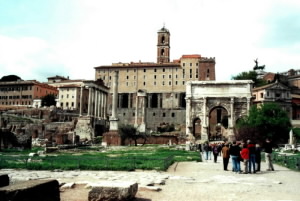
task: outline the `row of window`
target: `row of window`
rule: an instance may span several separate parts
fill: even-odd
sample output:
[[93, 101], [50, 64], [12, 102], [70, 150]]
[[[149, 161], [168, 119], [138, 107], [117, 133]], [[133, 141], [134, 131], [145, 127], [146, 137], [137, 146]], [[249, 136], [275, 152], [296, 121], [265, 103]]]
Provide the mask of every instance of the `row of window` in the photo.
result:
[[[284, 94], [279, 92], [278, 92], [276, 93], [275, 94], [275, 98], [283, 98], [284, 96]], [[260, 94], [260, 98], [264, 98], [264, 94], [262, 91]], [[270, 95], [269, 91], [267, 91], [266, 96], [266, 97], [270, 97]], [[286, 97], [289, 98], [289, 92], [286, 92]], [[256, 95], [254, 95], [255, 100], [256, 99]]]
[[10, 99], [32, 99], [32, 95], [24, 95], [20, 96], [0, 96], [0, 100], [3, 99], [3, 100]]
[[9, 91], [21, 91], [32, 90], [32, 86], [14, 86], [9, 87], [0, 87], [0, 91], [4, 92]]
[[[64, 104], [65, 106], [66, 107], [70, 107], [74, 108], [74, 104], [75, 106], [74, 101], [73, 103], [72, 101], [70, 105], [69, 102], [66, 102], [65, 104], [62, 102], [60, 104], [61, 109], [62, 108], [64, 108]], [[78, 103], [78, 109], [80, 107], [80, 103]]]
[[[162, 68], [161, 71], [162, 72], [167, 72], [167, 69], [166, 68]], [[154, 67], [153, 72], [158, 72], [158, 70], [159, 69], [155, 68]], [[171, 71], [172, 73], [172, 69], [174, 68], [168, 68], [170, 73]], [[147, 72], [147, 68], [146, 70], [144, 67], [143, 72]], [[108, 70], [108, 72], [112, 72], [114, 70], [109, 69], [111, 70]], [[190, 63], [190, 67], [194, 66], [192, 64], [194, 63]], [[127, 71], [127, 74], [130, 70], [129, 68], [125, 71]], [[136, 68], [132, 70], [134, 71], [135, 73], [137, 69]], [[175, 71], [178, 72], [178, 68], [175, 68]], [[183, 67], [185, 67], [185, 63], [182, 63]], [[200, 64], [196, 63], [196, 67], [197, 66]], [[104, 74], [105, 72], [105, 70], [101, 70], [103, 71]]]
[[[66, 96], [66, 98], [69, 98], [70, 97], [68, 93]], [[64, 97], [64, 95], [61, 95], [61, 99], [65, 98]], [[74, 98], [74, 95], [70, 96], [73, 98]], [[80, 97], [79, 95], [78, 97]]]
[[[186, 63], [182, 63], [182, 66], [185, 67], [186, 65]], [[192, 67], [193, 65], [193, 63], [189, 63], [189, 66]], [[196, 63], [196, 67], [197, 66], [200, 64]]]
[[3, 102], [0, 101], [0, 105], [30, 105], [33, 103], [30, 101], [20, 101], [22, 102], [15, 101], [17, 102], [12, 101], [11, 103], [11, 101], [7, 102], [9, 101]]
[[[166, 114], [167, 113], [163, 113], [162, 112], [161, 117], [167, 117]], [[175, 113], [171, 113], [171, 117], [175, 117]], [[151, 114], [154, 116], [159, 116], [155, 113]], [[135, 115], [135, 113], [132, 113], [133, 118]], [[123, 116], [126, 116], [126, 113], [123, 113]]]

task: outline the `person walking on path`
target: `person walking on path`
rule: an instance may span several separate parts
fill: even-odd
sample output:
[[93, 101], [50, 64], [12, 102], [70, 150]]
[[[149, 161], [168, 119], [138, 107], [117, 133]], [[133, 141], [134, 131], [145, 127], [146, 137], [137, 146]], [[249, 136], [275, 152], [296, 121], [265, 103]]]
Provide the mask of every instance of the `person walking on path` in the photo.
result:
[[222, 151], [223, 161], [223, 167], [224, 171], [228, 171], [227, 167], [228, 167], [229, 160], [230, 156], [229, 151], [229, 145], [226, 143], [224, 147], [222, 148], [221, 153]]
[[241, 149], [236, 143], [236, 141], [233, 141], [232, 144], [229, 149], [229, 152], [232, 162], [233, 171], [236, 173], [240, 173], [241, 172], [240, 163], [240, 153]]
[[215, 144], [212, 146], [212, 150], [214, 158], [214, 163], [218, 162], [217, 161], [217, 158], [219, 154], [219, 148], [217, 144]]
[[272, 161], [272, 145], [271, 140], [267, 138], [263, 147], [264, 149], [265, 154], [265, 158], [267, 165], [268, 169], [267, 167], [267, 171], [274, 171], [274, 169]]
[[255, 162], [256, 164], [255, 158], [256, 154], [255, 156], [255, 144], [250, 140], [247, 141], [247, 146], [249, 150], [249, 167], [248, 169], [250, 174], [251, 172], [251, 167], [253, 167], [253, 172], [251, 173], [256, 173]]
[[211, 150], [210, 146], [208, 142], [206, 142], [203, 147], [203, 148], [205, 155], [205, 160], [209, 160], [207, 159], [211, 160]]
[[247, 148], [247, 144], [245, 144], [244, 143], [243, 148], [241, 151], [241, 156], [243, 160], [244, 168], [243, 174], [248, 174], [248, 169], [249, 153], [249, 149]]
[[256, 169], [257, 172], [259, 172], [261, 168], [260, 169], [261, 163], [261, 148], [259, 144], [256, 144], [255, 155]]

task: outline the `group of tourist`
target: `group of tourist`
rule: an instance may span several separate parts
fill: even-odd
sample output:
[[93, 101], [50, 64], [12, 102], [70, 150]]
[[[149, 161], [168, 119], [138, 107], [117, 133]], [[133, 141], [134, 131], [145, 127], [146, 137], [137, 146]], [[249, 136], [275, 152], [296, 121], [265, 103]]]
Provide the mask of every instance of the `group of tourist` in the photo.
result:
[[[201, 146], [199, 146], [200, 152], [203, 150], [205, 160], [211, 160], [211, 154], [213, 154], [213, 159], [216, 164], [218, 156], [222, 156], [223, 160], [223, 167], [224, 171], [228, 171], [228, 166], [229, 160], [231, 157], [232, 165], [232, 171], [236, 173], [244, 173], [242, 174], [255, 173], [261, 171], [261, 155], [262, 149], [265, 153], [265, 158], [267, 165], [267, 171], [274, 171], [274, 169], [271, 156], [272, 152], [272, 145], [270, 140], [267, 138], [262, 148], [259, 143], [255, 143], [250, 140], [245, 141], [247, 142], [237, 143], [235, 140], [231, 143], [214, 143], [210, 144], [207, 142]], [[242, 161], [243, 167], [240, 166]]]

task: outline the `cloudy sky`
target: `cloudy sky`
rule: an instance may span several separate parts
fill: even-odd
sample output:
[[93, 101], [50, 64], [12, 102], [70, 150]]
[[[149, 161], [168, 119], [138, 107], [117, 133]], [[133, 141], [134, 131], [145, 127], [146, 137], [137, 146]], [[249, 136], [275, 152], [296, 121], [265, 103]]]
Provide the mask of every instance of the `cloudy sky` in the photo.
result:
[[133, 61], [156, 62], [157, 31], [164, 26], [171, 32], [171, 60], [178, 59], [184, 54], [199, 54], [205, 57], [216, 57], [216, 80], [230, 80], [232, 76], [244, 71], [250, 71], [255, 64], [254, 59], [258, 58], [259, 65], [266, 65], [265, 71], [276, 72], [282, 72], [291, 69], [300, 69], [300, 0], [294, 0], [49, 0], [45, 1], [37, 0], [0, 0], [0, 76], [15, 74], [26, 80], [31, 79], [46, 81], [47, 77], [58, 75], [68, 76], [72, 79], [94, 79], [94, 67], [119, 62], [129, 62]]

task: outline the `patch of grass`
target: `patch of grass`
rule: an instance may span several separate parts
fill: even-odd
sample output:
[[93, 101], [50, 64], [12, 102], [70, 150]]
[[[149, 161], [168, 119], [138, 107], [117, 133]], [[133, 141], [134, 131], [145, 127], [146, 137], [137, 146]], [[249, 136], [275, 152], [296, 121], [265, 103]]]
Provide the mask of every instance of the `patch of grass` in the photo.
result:
[[95, 151], [85, 151], [81, 150], [80, 152], [59, 152], [54, 154], [50, 154], [45, 157], [32, 157], [29, 161], [28, 151], [18, 152], [3, 152], [0, 156], [0, 168], [22, 168], [38, 170], [52, 170], [56, 169], [71, 170], [77, 169], [86, 170], [133, 170], [137, 169], [154, 170], [166, 170], [169, 166], [175, 162], [184, 161], [200, 161], [199, 152], [193, 152], [181, 150], [171, 149], [167, 147], [151, 146], [144, 146], [142, 147], [124, 147], [114, 150], [109, 150], [105, 152]]

